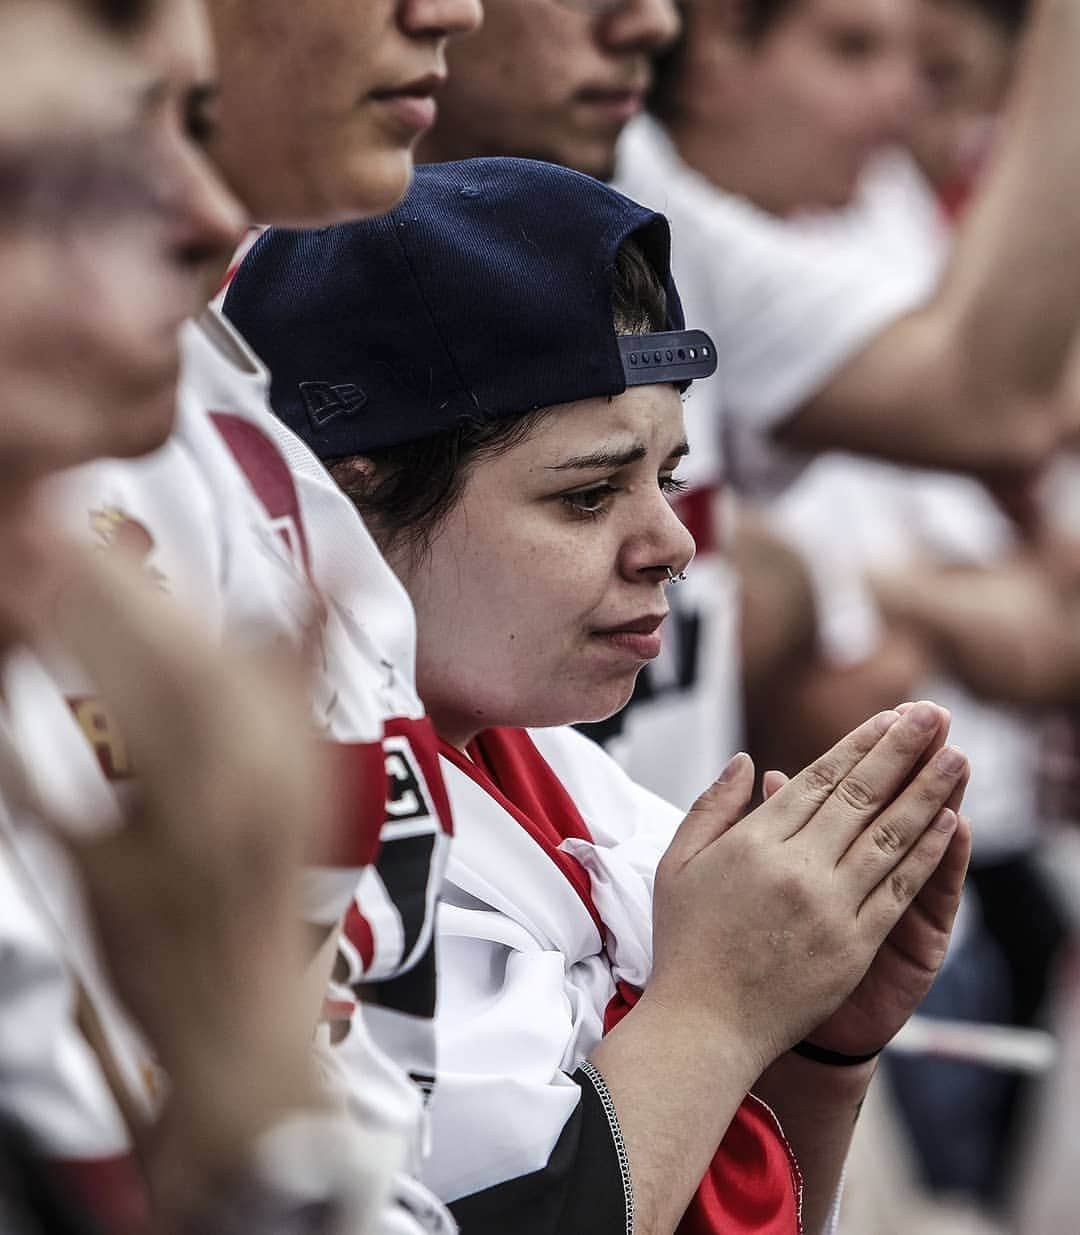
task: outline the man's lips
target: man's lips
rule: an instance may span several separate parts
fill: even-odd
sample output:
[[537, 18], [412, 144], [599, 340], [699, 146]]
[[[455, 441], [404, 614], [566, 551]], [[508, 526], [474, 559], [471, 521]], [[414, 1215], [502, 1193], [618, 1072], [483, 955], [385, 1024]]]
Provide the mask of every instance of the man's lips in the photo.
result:
[[437, 118], [437, 104], [433, 94], [445, 83], [445, 75], [440, 73], [430, 73], [401, 85], [373, 91], [370, 97], [384, 106], [404, 128], [421, 132], [433, 126]]
[[578, 92], [577, 99], [593, 110], [600, 113], [610, 120], [625, 123], [634, 117], [642, 109], [647, 90], [643, 87], [621, 87], [617, 88], [589, 87]]
[[657, 630], [666, 617], [665, 613], [657, 615], [648, 615], [614, 626], [596, 629], [592, 632], [592, 636], [612, 648], [626, 653], [640, 660], [652, 660], [659, 654], [661, 647], [661, 638]]

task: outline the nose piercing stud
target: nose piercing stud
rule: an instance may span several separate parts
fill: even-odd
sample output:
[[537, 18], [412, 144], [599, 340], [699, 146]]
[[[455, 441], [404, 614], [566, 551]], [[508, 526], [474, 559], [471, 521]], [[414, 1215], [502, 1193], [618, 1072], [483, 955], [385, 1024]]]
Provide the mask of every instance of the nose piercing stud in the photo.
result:
[[686, 580], [687, 578], [685, 571], [681, 571], [676, 574], [669, 565], [666, 567], [667, 577], [667, 583], [672, 584]]

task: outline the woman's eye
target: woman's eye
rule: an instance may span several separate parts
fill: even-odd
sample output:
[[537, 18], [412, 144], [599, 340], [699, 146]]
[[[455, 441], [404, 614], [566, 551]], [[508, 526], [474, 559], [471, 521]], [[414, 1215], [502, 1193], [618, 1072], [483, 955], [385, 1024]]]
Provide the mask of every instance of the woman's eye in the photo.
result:
[[662, 475], [659, 479], [659, 484], [662, 491], [666, 494], [676, 494], [687, 491], [688, 483], [686, 480], [670, 475]]
[[562, 495], [561, 500], [576, 514], [594, 517], [605, 512], [618, 489], [610, 483], [603, 483], [586, 489]]

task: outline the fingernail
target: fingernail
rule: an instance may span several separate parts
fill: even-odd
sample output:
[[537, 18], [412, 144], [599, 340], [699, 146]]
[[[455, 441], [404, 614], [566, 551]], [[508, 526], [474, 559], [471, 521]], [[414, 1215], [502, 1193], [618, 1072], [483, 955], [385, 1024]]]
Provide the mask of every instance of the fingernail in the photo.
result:
[[889, 710], [880, 713], [873, 718], [873, 722], [874, 730], [879, 736], [884, 734], [899, 718], [899, 711]]
[[734, 778], [742, 763], [749, 756], [744, 752], [739, 752], [732, 757], [722, 771], [718, 778], [718, 782], [727, 782]]
[[948, 775], [957, 775], [965, 768], [967, 761], [965, 756], [957, 748], [946, 746], [936, 756], [935, 762], [938, 769]]
[[958, 821], [956, 813], [951, 808], [943, 808], [936, 817], [931, 825], [934, 829], [949, 835], [955, 830]]
[[909, 714], [910, 718], [917, 728], [926, 731], [930, 731], [936, 729], [939, 722], [939, 714], [935, 706], [927, 702], [920, 702], [911, 709]]

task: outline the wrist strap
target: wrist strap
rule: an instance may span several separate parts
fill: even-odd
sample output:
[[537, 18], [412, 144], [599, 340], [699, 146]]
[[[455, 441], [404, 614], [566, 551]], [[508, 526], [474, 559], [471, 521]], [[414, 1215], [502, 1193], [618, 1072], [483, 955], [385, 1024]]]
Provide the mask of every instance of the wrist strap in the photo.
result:
[[792, 1052], [814, 1062], [831, 1066], [848, 1067], [857, 1066], [876, 1058], [881, 1052], [881, 1048], [866, 1054], [854, 1055], [841, 1053], [816, 1046], [804, 1040], [797, 1043], [791, 1047]]

